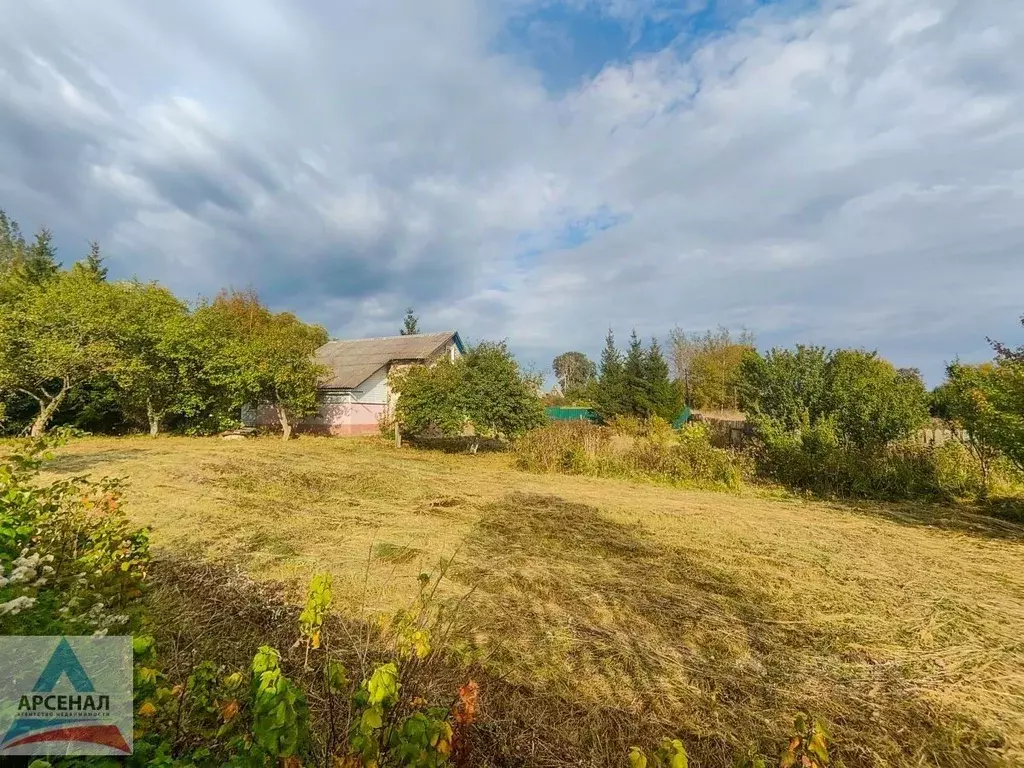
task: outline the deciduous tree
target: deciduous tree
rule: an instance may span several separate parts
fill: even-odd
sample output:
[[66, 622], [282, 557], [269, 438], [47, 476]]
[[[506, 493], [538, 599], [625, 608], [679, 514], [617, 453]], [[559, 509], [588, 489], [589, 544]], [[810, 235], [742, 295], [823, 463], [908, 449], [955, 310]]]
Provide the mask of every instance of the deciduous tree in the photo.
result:
[[539, 381], [522, 371], [504, 342], [483, 342], [467, 350], [466, 354], [453, 362], [446, 359], [431, 367], [414, 366], [393, 377], [392, 386], [397, 395], [396, 418], [403, 431], [416, 436], [434, 428], [446, 436], [459, 435], [471, 424], [476, 435], [512, 439], [544, 423], [544, 412], [539, 393]]
[[[999, 370], [995, 363], [985, 363], [978, 365], [967, 365], [957, 362], [947, 366], [947, 379], [941, 387], [936, 388], [934, 395], [934, 405], [941, 413], [944, 420], [956, 434], [965, 433], [960, 439], [965, 446], [977, 459], [982, 473], [982, 493], [987, 496], [992, 465], [1001, 453], [1003, 427], [998, 409], [992, 408], [993, 394], [1002, 389], [999, 380], [1006, 373]], [[1024, 439], [1023, 424], [1020, 438]]]
[[544, 423], [545, 417], [540, 395], [540, 380], [524, 373], [504, 342], [483, 342], [469, 349], [460, 362], [465, 369], [463, 379], [465, 387], [467, 415], [477, 434], [510, 440]]
[[994, 362], [972, 367], [956, 363], [948, 367], [947, 389], [943, 403], [953, 420], [962, 424], [976, 443], [1002, 454], [1024, 472], [1024, 345], [1014, 348], [999, 342], [992, 342], [996, 355]]
[[562, 392], [567, 398], [582, 392], [589, 386], [596, 376], [597, 370], [596, 366], [584, 353], [576, 351], [569, 351], [561, 354], [553, 360], [552, 367]]
[[858, 350], [836, 350], [828, 353], [824, 348], [798, 345], [795, 350], [773, 349], [764, 356], [750, 350], [742, 361], [740, 386], [741, 402], [755, 426], [763, 431], [767, 428], [784, 432], [796, 432], [814, 427], [827, 420], [841, 442], [858, 449], [875, 450], [918, 429], [927, 417], [927, 400], [925, 390], [918, 380], [900, 374], [893, 365], [873, 352]]
[[[193, 332], [189, 319], [188, 307], [168, 290], [154, 283], [145, 284], [133, 281], [114, 285], [116, 312], [115, 340], [120, 354], [112, 375], [122, 396], [122, 407], [126, 412], [138, 414], [148, 425], [150, 434], [156, 436], [167, 413], [187, 411], [196, 381], [195, 376], [196, 368], [187, 364]], [[99, 270], [87, 267], [82, 271], [94, 279], [102, 279]]]
[[313, 353], [329, 339], [326, 330], [319, 326], [307, 325], [289, 313], [272, 314], [261, 302], [257, 294], [251, 291], [224, 291], [212, 301], [204, 303], [196, 312], [196, 324], [208, 350], [208, 360], [204, 370], [209, 381], [223, 388], [225, 398], [232, 409], [263, 404], [273, 407], [281, 424], [283, 439], [289, 439], [296, 420], [316, 412], [317, 383], [327, 374], [326, 368], [314, 362]]
[[754, 349], [755, 340], [752, 332], [744, 329], [735, 337], [729, 329], [720, 326], [717, 330], [688, 334], [678, 327], [670, 333], [669, 342], [675, 377], [682, 382], [687, 404], [698, 408], [711, 409], [737, 409], [739, 404], [739, 370], [743, 357], [748, 350]]
[[31, 427], [32, 436], [41, 435], [73, 387], [113, 369], [120, 356], [114, 341], [116, 313], [110, 286], [78, 272], [58, 272], [41, 284], [24, 287], [15, 305], [0, 313], [0, 390], [20, 392], [36, 401], [39, 409]]

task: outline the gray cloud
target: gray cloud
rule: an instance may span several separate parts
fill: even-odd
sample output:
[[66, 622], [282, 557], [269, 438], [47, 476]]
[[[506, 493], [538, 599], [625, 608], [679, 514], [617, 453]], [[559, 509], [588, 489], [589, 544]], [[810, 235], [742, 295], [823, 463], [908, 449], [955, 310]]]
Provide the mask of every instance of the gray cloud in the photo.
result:
[[[282, 1], [69, 4], [43, 0], [17, 5], [0, 31], [0, 204], [29, 227], [47, 223], [66, 238], [69, 260], [89, 236], [104, 243], [116, 274], [159, 278], [188, 297], [229, 284], [255, 286], [274, 304], [349, 335], [394, 331], [407, 304], [415, 305], [427, 327], [456, 326], [472, 337], [508, 337], [525, 358], [544, 364], [565, 347], [597, 352], [606, 326], [661, 335], [677, 322], [688, 328], [745, 323], [767, 343], [815, 342], [873, 347], [938, 379], [944, 360], [985, 353], [984, 335], [1012, 335], [1024, 282], [1024, 72], [1016, 63], [1024, 44], [1024, 6], [993, 0], [828, 0], [810, 10], [785, 3], [754, 11], [738, 0], [722, 12], [749, 14], [730, 31], [614, 65], [568, 93], [548, 93], [539, 72], [490, 48], [510, 12], [523, 13], [527, 4], [370, 2], [294, 4]], [[659, 16], [663, 3], [616, 1], [600, 4], [601, 12], [629, 23]], [[617, 221], [575, 248], [566, 247], [565, 227], [599, 216]], [[534, 255], [520, 258], [525, 236]]]

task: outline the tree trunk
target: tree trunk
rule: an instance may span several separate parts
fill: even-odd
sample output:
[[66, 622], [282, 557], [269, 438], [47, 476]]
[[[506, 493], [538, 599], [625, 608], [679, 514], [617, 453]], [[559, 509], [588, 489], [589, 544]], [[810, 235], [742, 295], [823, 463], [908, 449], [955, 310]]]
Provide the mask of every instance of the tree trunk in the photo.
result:
[[289, 440], [291, 436], [292, 427], [288, 419], [287, 414], [284, 408], [280, 406], [276, 406], [276, 408], [282, 429], [282, 436], [285, 441]]
[[151, 400], [147, 399], [147, 415], [149, 423], [149, 432], [151, 437], [155, 437], [159, 434], [160, 420], [160, 414], [153, 408]]
[[34, 438], [41, 437], [45, 432], [48, 424], [53, 415], [60, 405], [65, 397], [69, 387], [69, 382], [65, 380], [62, 384], [60, 390], [53, 396], [47, 402], [40, 398], [36, 397], [40, 404], [40, 410], [39, 414], [33, 422], [30, 432], [30, 436]]

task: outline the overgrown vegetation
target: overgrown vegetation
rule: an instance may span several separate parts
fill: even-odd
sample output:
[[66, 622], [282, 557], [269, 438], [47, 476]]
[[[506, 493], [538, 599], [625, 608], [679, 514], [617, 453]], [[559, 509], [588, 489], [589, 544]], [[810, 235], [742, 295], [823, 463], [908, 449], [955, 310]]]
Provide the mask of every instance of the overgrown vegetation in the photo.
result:
[[712, 445], [707, 426], [699, 423], [689, 424], [676, 433], [664, 419], [639, 420], [634, 417], [618, 417], [607, 427], [592, 425], [586, 422], [559, 422], [528, 433], [515, 443], [516, 464], [521, 469], [537, 472], [558, 472], [568, 474], [647, 479], [676, 484], [737, 488], [741, 481], [743, 461], [728, 451]]
[[[740, 373], [741, 402], [757, 438], [752, 450], [760, 477], [823, 495], [893, 500], [926, 499], [987, 498], [993, 487], [1011, 483], [1016, 472], [1009, 466], [1018, 443], [1023, 403], [1020, 368], [1007, 349], [996, 363], [979, 366], [950, 365], [948, 381], [930, 401], [917, 373], [897, 369], [875, 353], [798, 346], [794, 350], [774, 349], [763, 356], [751, 350], [742, 361]], [[940, 445], [924, 444], [913, 438], [937, 403], [957, 439]]]

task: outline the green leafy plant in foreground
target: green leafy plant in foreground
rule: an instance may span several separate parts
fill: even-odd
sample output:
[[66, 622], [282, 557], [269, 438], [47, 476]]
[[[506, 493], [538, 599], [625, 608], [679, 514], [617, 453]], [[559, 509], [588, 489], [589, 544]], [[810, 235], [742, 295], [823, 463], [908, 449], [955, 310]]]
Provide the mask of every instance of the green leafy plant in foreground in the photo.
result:
[[[801, 712], [795, 715], [792, 734], [776, 765], [780, 768], [825, 768], [829, 765], [828, 734], [823, 723]], [[688, 754], [681, 740], [665, 738], [655, 751], [649, 753], [637, 746], [632, 747], [629, 753], [630, 768], [689, 768]], [[768, 759], [753, 750], [737, 763], [737, 768], [767, 768], [770, 764]]]

